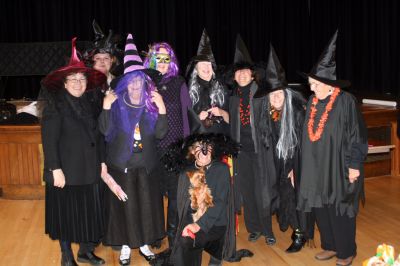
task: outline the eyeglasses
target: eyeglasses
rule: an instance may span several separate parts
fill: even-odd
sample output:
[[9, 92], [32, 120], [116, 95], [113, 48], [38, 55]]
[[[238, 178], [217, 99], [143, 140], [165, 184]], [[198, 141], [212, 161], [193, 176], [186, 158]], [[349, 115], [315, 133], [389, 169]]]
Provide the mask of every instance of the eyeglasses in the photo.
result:
[[77, 84], [79, 81], [80, 85], [82, 82], [83, 84], [87, 83], [87, 79], [67, 79], [67, 81], [71, 82], [73, 84]]
[[155, 57], [156, 62], [159, 63], [167, 63], [167, 64], [171, 62], [171, 59], [169, 55], [167, 54], [156, 54]]

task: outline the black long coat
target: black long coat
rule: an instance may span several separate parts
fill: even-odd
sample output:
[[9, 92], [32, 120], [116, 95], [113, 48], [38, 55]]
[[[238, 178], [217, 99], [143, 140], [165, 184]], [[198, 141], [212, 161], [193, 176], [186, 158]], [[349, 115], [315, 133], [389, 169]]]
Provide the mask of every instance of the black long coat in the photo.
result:
[[[259, 181], [254, 189], [256, 194], [258, 193], [262, 201], [260, 217], [264, 217], [274, 212], [276, 208], [277, 193], [275, 188], [276, 184], [276, 179], [275, 168], [268, 166], [267, 162], [273, 162], [273, 150], [272, 143], [267, 143], [263, 137], [262, 139], [262, 130], [260, 127], [262, 116], [262, 112], [266, 112], [267, 92], [258, 86], [254, 81], [250, 88], [251, 95], [250, 100], [250, 121], [253, 141], [255, 152], [257, 155], [257, 169], [254, 169], [256, 175], [255, 179]], [[240, 98], [237, 94], [237, 89], [235, 89], [232, 96], [230, 97], [229, 108], [231, 134], [231, 138], [239, 143], [240, 143]], [[234, 168], [234, 176], [237, 176], [237, 174], [235, 159], [233, 164]], [[238, 210], [238, 205], [234, 207]]]
[[82, 185], [95, 183], [100, 181], [101, 164], [104, 160], [104, 140], [97, 126], [97, 119], [99, 112], [100, 102], [93, 91], [85, 92], [81, 97], [77, 98], [71, 95], [64, 89], [49, 94], [48, 103], [44, 110], [41, 125], [43, 149], [44, 153], [44, 181], [52, 183], [53, 180], [52, 170], [61, 168], [66, 178], [66, 185]]

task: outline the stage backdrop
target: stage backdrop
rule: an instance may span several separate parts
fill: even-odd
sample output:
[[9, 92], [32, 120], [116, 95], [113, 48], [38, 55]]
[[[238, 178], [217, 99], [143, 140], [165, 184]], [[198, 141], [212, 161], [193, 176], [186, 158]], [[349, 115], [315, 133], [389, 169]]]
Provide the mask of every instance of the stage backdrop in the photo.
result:
[[[308, 71], [312, 66], [335, 30], [339, 28], [339, 35], [337, 53], [338, 76], [352, 81], [353, 85], [350, 91], [360, 91], [365, 93], [390, 94], [394, 97], [400, 95], [400, 39], [400, 2], [396, 0], [259, 0], [204, 0], [200, 1], [188, 0], [118, 0], [110, 1], [88, 0], [0, 0], [0, 42], [44, 42], [67, 41], [76, 36], [83, 41], [89, 41], [93, 39], [91, 20], [96, 19], [105, 32], [112, 29], [123, 34], [132, 33], [139, 50], [146, 50], [149, 43], [163, 40], [171, 43], [176, 50], [182, 71], [195, 53], [202, 30], [205, 27], [209, 33], [217, 63], [223, 66], [232, 63], [236, 33], [240, 33], [248, 47], [251, 55], [255, 61], [267, 59], [269, 42], [273, 44], [278, 55], [287, 73], [287, 77], [290, 82], [305, 82], [297, 75], [296, 70]], [[40, 87], [39, 82], [41, 77], [1, 77], [0, 85], [6, 88], [3, 96], [9, 98], [36, 97]]]

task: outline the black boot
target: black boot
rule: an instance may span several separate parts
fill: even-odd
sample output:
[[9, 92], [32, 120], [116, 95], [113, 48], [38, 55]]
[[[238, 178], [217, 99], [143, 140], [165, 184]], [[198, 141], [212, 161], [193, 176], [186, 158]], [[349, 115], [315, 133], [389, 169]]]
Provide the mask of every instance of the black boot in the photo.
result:
[[[294, 238], [292, 243], [288, 249], [285, 251], [288, 253], [294, 253], [300, 251], [305, 244], [306, 242], [306, 240], [303, 233], [299, 230], [297, 228], [294, 232]], [[293, 234], [292, 235], [293, 237]]]

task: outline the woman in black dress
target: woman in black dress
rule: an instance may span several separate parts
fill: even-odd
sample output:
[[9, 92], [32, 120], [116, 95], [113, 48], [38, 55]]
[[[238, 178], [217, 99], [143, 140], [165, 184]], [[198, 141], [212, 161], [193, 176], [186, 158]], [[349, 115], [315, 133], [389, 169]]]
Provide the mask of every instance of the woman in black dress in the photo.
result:
[[159, 189], [158, 178], [153, 174], [158, 161], [156, 146], [156, 139], [163, 139], [168, 129], [165, 105], [160, 94], [156, 92], [153, 80], [161, 75], [158, 71], [151, 69], [145, 69], [134, 45], [131, 35], [128, 35], [125, 51], [125, 74], [113, 81], [114, 91], [107, 92], [103, 104], [103, 110], [99, 118], [99, 128], [106, 138], [106, 162], [109, 173], [104, 177], [105, 181], [110, 188], [105, 195], [105, 222], [106, 232], [103, 242], [108, 245], [122, 245], [120, 260], [120, 265], [129, 265], [131, 248], [140, 248], [139, 253], [148, 260], [154, 259], [154, 255], [147, 245], [165, 237], [164, 228], [164, 217], [162, 199]]
[[353, 95], [341, 89], [350, 85], [348, 81], [336, 79], [336, 67], [335, 56], [337, 31], [317, 63], [309, 73], [304, 75], [308, 78], [311, 90], [316, 94], [311, 96], [307, 106], [304, 129], [302, 136], [302, 156], [300, 189], [297, 208], [302, 211], [310, 212], [312, 209], [315, 213], [317, 223], [320, 232], [322, 251], [314, 257], [319, 260], [326, 260], [336, 256], [337, 258], [336, 265], [351, 265], [353, 259], [356, 255], [357, 246], [355, 241], [356, 229], [356, 217], [358, 212], [359, 202], [364, 196], [364, 169], [363, 164], [368, 150], [366, 125]]
[[93, 253], [95, 246], [103, 235], [102, 206], [99, 189], [101, 166], [104, 158], [104, 141], [97, 126], [97, 120], [100, 104], [96, 99], [92, 89], [101, 85], [106, 82], [106, 77], [100, 72], [86, 67], [77, 57], [74, 38], [72, 42], [72, 54], [69, 64], [49, 74], [42, 82], [43, 86], [47, 91], [47, 105], [43, 111], [42, 126], [42, 135], [44, 155], [44, 178], [46, 182], [45, 215], [45, 232], [53, 239], [59, 240], [62, 253], [61, 265], [77, 265], [74, 259], [71, 247], [71, 242], [75, 242], [80, 244], [77, 261], [95, 264], [104, 264], [104, 261]]

